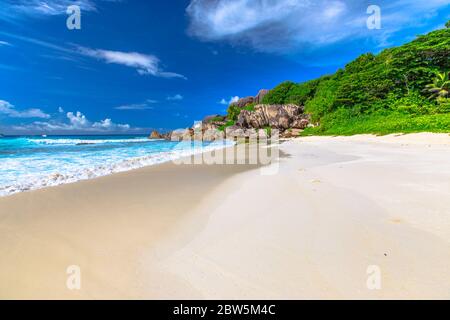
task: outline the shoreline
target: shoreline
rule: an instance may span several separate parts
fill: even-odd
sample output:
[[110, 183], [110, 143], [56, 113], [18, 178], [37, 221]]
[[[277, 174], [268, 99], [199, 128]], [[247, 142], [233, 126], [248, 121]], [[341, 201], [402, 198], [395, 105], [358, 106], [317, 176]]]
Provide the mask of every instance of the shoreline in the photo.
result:
[[[258, 166], [238, 165], [178, 165], [166, 163], [70, 184], [0, 198], [0, 298], [63, 299], [307, 299], [319, 298], [444, 299], [450, 297], [450, 196], [450, 163], [450, 135], [414, 134], [402, 136], [307, 137], [290, 140], [280, 145], [279, 171], [272, 175], [261, 175]], [[66, 267], [79, 264], [82, 276], [82, 289], [71, 291], [66, 288]], [[367, 268], [370, 264], [379, 266], [382, 272], [382, 290], [367, 290]]]
[[[139, 257], [146, 248], [170, 236], [177, 237], [173, 232], [174, 227], [182, 222], [193, 208], [220, 184], [237, 173], [258, 168], [256, 166], [222, 165], [179, 165], [168, 162], [129, 171], [58, 186], [14, 194], [0, 199], [0, 250], [3, 254], [0, 263], [0, 299], [73, 299], [134, 298], [144, 296], [139, 285], [133, 277], [140, 265]], [[86, 291], [71, 291], [66, 288], [66, 268], [72, 265], [80, 265], [83, 276], [83, 287]], [[122, 287], [132, 292], [128, 295]], [[107, 274], [102, 276], [101, 269]]]
[[135, 170], [146, 167], [172, 162], [189, 157], [195, 156], [217, 150], [229, 148], [233, 146], [227, 141], [223, 141], [223, 145], [213, 145], [201, 146], [201, 150], [197, 150], [198, 146], [193, 146], [189, 149], [165, 151], [147, 156], [133, 157], [124, 159], [108, 166], [98, 165], [95, 167], [87, 167], [75, 172], [64, 173], [58, 172], [54, 172], [45, 177], [42, 177], [36, 180], [30, 185], [20, 185], [3, 186], [0, 190], [0, 198], [10, 196], [19, 193], [28, 192], [66, 184], [70, 184], [116, 174]]

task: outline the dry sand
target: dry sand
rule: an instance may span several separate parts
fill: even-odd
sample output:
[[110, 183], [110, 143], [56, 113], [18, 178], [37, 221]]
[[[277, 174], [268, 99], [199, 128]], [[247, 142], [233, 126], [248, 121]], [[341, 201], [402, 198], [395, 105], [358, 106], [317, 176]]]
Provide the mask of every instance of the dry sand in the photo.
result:
[[[401, 136], [310, 137], [288, 141], [280, 146], [285, 155], [272, 167], [277, 174], [264, 176], [255, 166], [161, 165], [82, 182], [0, 198], [0, 298], [60, 298], [67, 299], [90, 298], [205, 298], [214, 299], [403, 298], [450, 298], [450, 139], [449, 135], [416, 134]], [[82, 289], [70, 291], [66, 287], [66, 267], [79, 264], [82, 274]], [[378, 266], [381, 273], [381, 290], [369, 290], [367, 268], [372, 265]]]

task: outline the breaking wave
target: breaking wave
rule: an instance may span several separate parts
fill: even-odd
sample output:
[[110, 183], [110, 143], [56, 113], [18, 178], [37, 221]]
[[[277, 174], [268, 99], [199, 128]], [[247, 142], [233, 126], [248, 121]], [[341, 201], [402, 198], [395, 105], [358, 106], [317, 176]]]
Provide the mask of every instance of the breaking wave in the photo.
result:
[[[123, 143], [141, 143], [159, 141], [155, 139], [150, 140], [146, 138], [133, 138], [131, 139], [97, 139], [99, 140], [89, 139], [28, 139], [28, 142], [39, 144], [50, 145], [85, 145], [92, 144]], [[160, 141], [163, 139], [159, 140]]]
[[[176, 143], [164, 141], [157, 141], [150, 143], [137, 144], [133, 142], [146, 142], [151, 140], [143, 139], [101, 139], [97, 140], [81, 139], [28, 139], [36, 143], [41, 144], [46, 147], [37, 148], [38, 152], [34, 153], [28, 151], [33, 149], [27, 149], [16, 156], [9, 155], [0, 158], [0, 196], [5, 196], [20, 192], [32, 190], [90, 179], [171, 161], [201, 153], [224, 148], [235, 143], [228, 141], [197, 145], [189, 143]], [[80, 145], [81, 151], [73, 151], [73, 146], [86, 141], [93, 144], [111, 144], [111, 147], [101, 151], [91, 151], [89, 147], [84, 148]], [[116, 143], [122, 143], [121, 147], [117, 147]], [[42, 152], [43, 148], [50, 151]]]

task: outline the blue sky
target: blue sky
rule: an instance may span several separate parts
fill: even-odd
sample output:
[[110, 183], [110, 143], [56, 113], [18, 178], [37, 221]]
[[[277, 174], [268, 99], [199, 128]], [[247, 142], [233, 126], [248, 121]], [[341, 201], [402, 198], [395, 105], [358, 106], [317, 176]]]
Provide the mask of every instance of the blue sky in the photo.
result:
[[[228, 103], [232, 98], [254, 95], [262, 88], [271, 88], [285, 80], [300, 82], [333, 72], [362, 53], [374, 52], [412, 40], [417, 35], [442, 27], [450, 18], [450, 0], [377, 0], [373, 1], [341, 0], [173, 0], [169, 1], [107, 0], [0, 0], [0, 133], [13, 134], [55, 134], [134, 133], [147, 132], [151, 129], [171, 129], [189, 126], [206, 115], [225, 112]], [[67, 7], [74, 4], [81, 7], [81, 30], [69, 30], [66, 25]], [[368, 8], [372, 3], [381, 7], [381, 30], [367, 29]]]

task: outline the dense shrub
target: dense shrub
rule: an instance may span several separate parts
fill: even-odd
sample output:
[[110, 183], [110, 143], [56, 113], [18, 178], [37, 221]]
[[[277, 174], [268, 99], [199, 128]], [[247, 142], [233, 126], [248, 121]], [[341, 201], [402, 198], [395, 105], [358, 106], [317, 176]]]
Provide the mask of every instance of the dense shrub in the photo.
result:
[[418, 92], [414, 91], [401, 98], [391, 98], [387, 100], [389, 103], [390, 109], [397, 112], [405, 114], [426, 114], [435, 113], [437, 110], [436, 105], [434, 104], [428, 99], [423, 96]]
[[[383, 131], [374, 123], [375, 119], [382, 121], [389, 121], [390, 130], [413, 130], [414, 124], [417, 128], [449, 131], [448, 122], [450, 109], [449, 100], [444, 98], [448, 91], [448, 84], [444, 84], [447, 78], [443, 77], [450, 69], [450, 28], [434, 31], [400, 47], [387, 49], [377, 55], [365, 54], [345, 66], [343, 70], [338, 70], [334, 75], [298, 85], [292, 83], [284, 96], [286, 102], [289, 92], [294, 92], [294, 88], [309, 86], [314, 89], [302, 96], [307, 112], [311, 113], [313, 120], [321, 122], [321, 127], [309, 131], [334, 133], [345, 132], [368, 132], [372, 129], [379, 132]], [[363, 126], [360, 121], [369, 121], [368, 126]], [[355, 125], [355, 130], [348, 129], [350, 124]], [[425, 121], [432, 121], [428, 127]], [[410, 125], [405, 125], [406, 121], [411, 121]], [[447, 125], [446, 129], [438, 126]], [[441, 117], [437, 114], [447, 114]]]
[[235, 123], [236, 122], [232, 120], [228, 120], [225, 124], [226, 125], [219, 126], [218, 129], [219, 131], [223, 131], [228, 127], [233, 126]]
[[450, 99], [446, 98], [447, 99], [442, 98], [438, 100], [437, 112], [440, 113], [450, 113]]
[[227, 114], [227, 119], [234, 122], [237, 121], [239, 115], [242, 110], [253, 111], [255, 110], [255, 107], [256, 103], [252, 103], [248, 105], [242, 108], [241, 108], [236, 105], [232, 104], [228, 107]]
[[255, 107], [256, 103], [252, 103], [248, 105], [241, 109], [249, 111], [254, 111], [255, 109]]
[[276, 87], [268, 92], [266, 96], [263, 99], [263, 103], [266, 104], [284, 104], [288, 96], [290, 90], [296, 85], [295, 83], [290, 81], [287, 81], [280, 84]]
[[297, 84], [293, 82], [287, 81], [282, 83], [273, 89], [264, 97], [263, 102], [265, 104], [291, 104], [304, 105], [307, 100], [311, 99], [314, 95], [319, 84], [325, 77], [319, 79]]
[[227, 117], [229, 120], [236, 121], [242, 109], [236, 105], [232, 104], [228, 107], [227, 113]]

